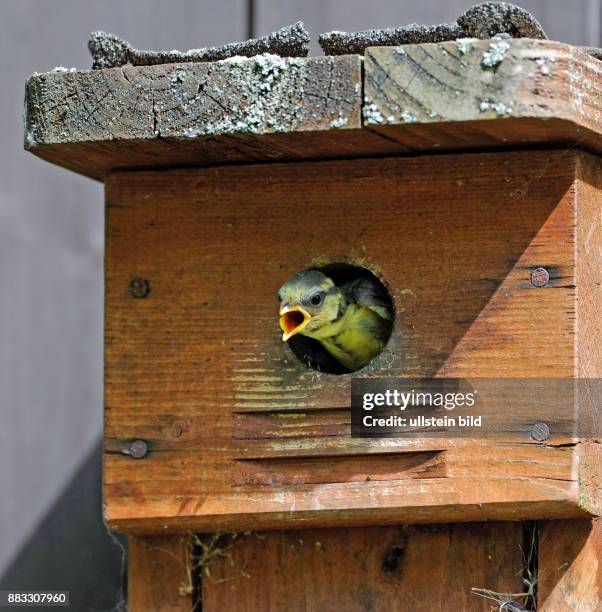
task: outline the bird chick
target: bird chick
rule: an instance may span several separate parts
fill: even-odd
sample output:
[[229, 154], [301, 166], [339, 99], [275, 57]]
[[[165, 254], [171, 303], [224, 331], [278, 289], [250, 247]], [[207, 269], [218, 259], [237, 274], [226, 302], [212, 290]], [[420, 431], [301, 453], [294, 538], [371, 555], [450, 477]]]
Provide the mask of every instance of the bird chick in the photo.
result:
[[377, 280], [363, 277], [337, 286], [333, 280], [318, 270], [309, 270], [296, 274], [279, 289], [280, 309], [280, 326], [283, 332], [282, 340], [286, 341], [298, 334], [317, 340], [336, 361], [349, 371], [355, 371], [367, 365], [383, 348], [391, 332], [393, 317], [390, 301], [384, 293]]

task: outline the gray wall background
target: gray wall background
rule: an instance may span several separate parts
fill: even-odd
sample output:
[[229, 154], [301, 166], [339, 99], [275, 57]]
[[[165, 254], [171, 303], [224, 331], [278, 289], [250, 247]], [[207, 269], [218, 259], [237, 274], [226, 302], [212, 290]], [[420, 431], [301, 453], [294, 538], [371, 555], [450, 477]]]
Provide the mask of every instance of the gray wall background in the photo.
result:
[[[44, 72], [58, 65], [86, 68], [91, 64], [85, 46], [89, 32], [100, 28], [122, 35], [136, 46], [150, 48], [188, 48], [227, 42], [265, 33], [302, 18], [313, 35], [332, 29], [349, 30], [398, 25], [414, 22], [434, 23], [452, 19], [475, 2], [458, 0], [345, 0], [105, 0], [101, 2], [78, 0], [2, 0], [0, 7], [0, 135], [0, 529], [0, 588], [71, 589], [74, 610], [121, 610], [122, 555], [120, 545], [108, 535], [101, 521], [102, 353], [102, 273], [104, 217], [102, 185], [51, 166], [22, 151], [22, 100], [24, 80], [34, 71]], [[601, 0], [525, 0], [517, 2], [538, 16], [551, 38], [578, 44], [601, 45]]]

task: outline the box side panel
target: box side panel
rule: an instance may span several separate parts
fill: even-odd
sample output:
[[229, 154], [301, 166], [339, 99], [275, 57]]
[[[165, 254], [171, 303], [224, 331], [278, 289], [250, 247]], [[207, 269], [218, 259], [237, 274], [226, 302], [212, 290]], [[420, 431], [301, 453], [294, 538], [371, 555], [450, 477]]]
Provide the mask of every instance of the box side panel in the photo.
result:
[[576, 185], [577, 199], [576, 281], [577, 294], [576, 361], [579, 379], [585, 379], [578, 388], [578, 400], [580, 435], [583, 439], [579, 447], [579, 462], [580, 502], [585, 508], [598, 515], [602, 513], [602, 406], [600, 401], [602, 386], [602, 165], [599, 158], [583, 154], [579, 157], [578, 180]]

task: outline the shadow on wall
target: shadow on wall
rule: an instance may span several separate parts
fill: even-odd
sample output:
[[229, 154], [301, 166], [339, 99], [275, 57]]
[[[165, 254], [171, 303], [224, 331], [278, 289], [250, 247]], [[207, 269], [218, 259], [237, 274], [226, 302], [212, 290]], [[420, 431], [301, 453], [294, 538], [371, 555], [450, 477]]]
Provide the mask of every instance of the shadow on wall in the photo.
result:
[[102, 519], [102, 444], [100, 440], [83, 463], [73, 479], [33, 533], [29, 540], [0, 579], [0, 590], [70, 590], [70, 606], [72, 610], [96, 612], [124, 610], [122, 584], [125, 584], [125, 565], [121, 563], [124, 540], [106, 532]]

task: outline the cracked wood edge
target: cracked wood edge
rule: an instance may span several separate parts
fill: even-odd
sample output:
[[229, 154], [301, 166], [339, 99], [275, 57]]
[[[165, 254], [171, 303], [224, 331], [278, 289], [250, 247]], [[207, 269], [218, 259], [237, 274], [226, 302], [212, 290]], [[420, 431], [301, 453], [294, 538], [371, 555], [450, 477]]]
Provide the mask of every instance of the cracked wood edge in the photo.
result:
[[55, 72], [31, 76], [26, 85], [25, 114], [25, 147], [42, 158], [95, 178], [101, 178], [110, 170], [122, 168], [168, 166], [262, 159], [304, 157], [309, 150], [319, 157], [340, 155], [348, 138], [334, 139], [336, 146], [322, 141], [319, 134], [327, 130], [342, 134], [361, 128], [361, 60], [357, 55], [338, 58], [280, 58], [273, 55], [209, 63], [188, 63], [89, 71]]
[[27, 84], [26, 107], [26, 146], [32, 148], [45, 144], [182, 137], [191, 139], [226, 134], [256, 135], [282, 132], [330, 129], [333, 122], [343, 128], [359, 127], [359, 103], [360, 63], [358, 57], [332, 58], [271, 58], [260, 57], [207, 63], [170, 64], [146, 67], [125, 67], [98, 71], [52, 72], [31, 77]]
[[553, 143], [571, 145], [598, 153], [602, 150], [602, 102], [601, 89], [602, 63], [578, 48], [558, 42], [523, 39], [504, 41], [464, 39], [442, 43], [370, 48], [365, 57], [365, 95], [363, 112], [365, 126], [398, 143], [400, 150], [405, 151], [511, 146]]

